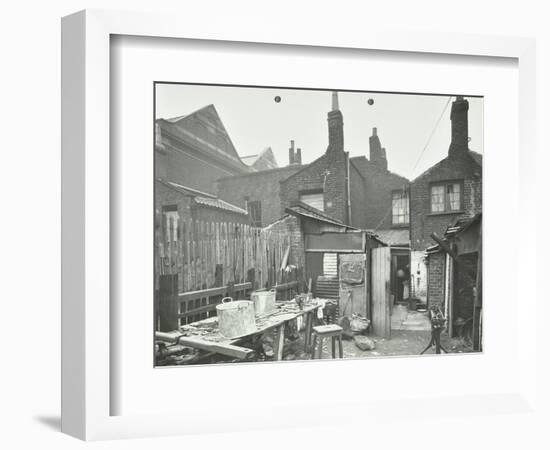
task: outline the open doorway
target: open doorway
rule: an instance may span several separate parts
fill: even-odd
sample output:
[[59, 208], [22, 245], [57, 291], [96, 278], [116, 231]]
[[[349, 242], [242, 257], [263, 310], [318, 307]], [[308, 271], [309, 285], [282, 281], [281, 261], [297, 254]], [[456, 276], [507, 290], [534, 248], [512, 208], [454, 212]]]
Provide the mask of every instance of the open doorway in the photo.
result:
[[408, 304], [410, 296], [410, 252], [405, 252], [397, 251], [393, 250], [391, 260], [392, 261], [391, 268], [391, 282], [390, 289], [391, 297], [393, 300], [393, 305]]

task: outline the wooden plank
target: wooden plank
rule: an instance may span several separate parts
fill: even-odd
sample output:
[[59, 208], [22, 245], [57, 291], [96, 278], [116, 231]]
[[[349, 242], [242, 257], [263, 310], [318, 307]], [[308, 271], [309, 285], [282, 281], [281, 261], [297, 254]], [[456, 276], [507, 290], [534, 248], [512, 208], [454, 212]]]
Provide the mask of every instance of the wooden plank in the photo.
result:
[[372, 318], [373, 332], [382, 337], [389, 338], [391, 334], [391, 306], [390, 295], [391, 251], [390, 247], [381, 247], [372, 249], [372, 293], [373, 297], [372, 301], [373, 305]]
[[[220, 295], [224, 295], [227, 289], [227, 286], [220, 287], [216, 287], [202, 290], [198, 290], [190, 292], [179, 293], [178, 298], [179, 301], [185, 301], [197, 298], [208, 296], [210, 297]], [[247, 282], [235, 285], [235, 290], [246, 290], [252, 288], [252, 283]]]
[[[224, 355], [241, 359], [246, 359], [250, 357], [254, 354], [254, 350], [247, 348], [225, 343], [205, 341], [183, 336], [180, 336], [171, 342], [205, 351], [218, 353]], [[154, 334], [159, 340], [163, 340], [159, 333]]]
[[177, 284], [178, 274], [160, 275], [159, 282], [159, 327], [160, 331], [169, 331], [179, 329], [179, 320], [178, 318], [179, 310]]
[[280, 324], [275, 330], [274, 344], [273, 349], [274, 347], [274, 361], [280, 361], [283, 359], [284, 339], [284, 335], [285, 323]]

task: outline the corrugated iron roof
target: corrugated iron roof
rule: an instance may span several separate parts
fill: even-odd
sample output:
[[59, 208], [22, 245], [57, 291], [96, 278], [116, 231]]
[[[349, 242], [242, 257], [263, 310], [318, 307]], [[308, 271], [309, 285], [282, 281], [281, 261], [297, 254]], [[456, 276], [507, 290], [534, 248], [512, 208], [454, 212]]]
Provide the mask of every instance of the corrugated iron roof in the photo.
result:
[[206, 207], [215, 208], [243, 215], [248, 215], [248, 212], [244, 209], [220, 199], [214, 195], [207, 193], [172, 182], [166, 181], [161, 179], [157, 179], [158, 182], [186, 196], [192, 197], [196, 204]]
[[204, 197], [200, 196], [196, 196], [194, 199], [195, 203], [205, 207], [215, 208], [235, 213], [244, 215], [248, 215], [247, 211], [237, 206], [231, 204], [225, 201], [218, 198]]
[[348, 226], [342, 222], [327, 215], [323, 212], [302, 202], [296, 202], [286, 209], [288, 213], [296, 215], [296, 214], [301, 215], [321, 221], [348, 228], [355, 229], [355, 227]]
[[[479, 213], [471, 217], [467, 217], [458, 219], [453, 225], [448, 226], [446, 230], [443, 235], [443, 239], [446, 241], [453, 238], [457, 235], [463, 232], [469, 228], [473, 224], [480, 220], [483, 214]], [[436, 253], [441, 251], [440, 244], [436, 244], [431, 246], [426, 249], [426, 254]]]

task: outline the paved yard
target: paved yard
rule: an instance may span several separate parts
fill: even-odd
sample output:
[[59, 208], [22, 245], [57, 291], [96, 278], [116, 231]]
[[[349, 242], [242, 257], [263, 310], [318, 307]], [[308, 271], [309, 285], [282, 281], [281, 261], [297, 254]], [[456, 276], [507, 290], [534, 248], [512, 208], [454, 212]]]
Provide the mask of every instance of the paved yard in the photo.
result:
[[[409, 311], [405, 305], [395, 305], [392, 314], [392, 330], [390, 339], [374, 336], [368, 336], [376, 343], [376, 348], [369, 351], [361, 351], [355, 344], [353, 340], [343, 340], [343, 346], [344, 358], [365, 358], [391, 356], [410, 356], [419, 355], [429, 344], [431, 337], [431, 325], [428, 316], [428, 312], [414, 311]], [[310, 359], [310, 354], [304, 351], [303, 337], [301, 333], [299, 340], [293, 341], [287, 340], [285, 344], [284, 358], [288, 360], [299, 359]], [[461, 353], [472, 351], [461, 340], [451, 339], [443, 333], [441, 339], [441, 345], [451, 353]], [[324, 339], [322, 358], [331, 358], [331, 339]], [[435, 347], [431, 347], [425, 354], [435, 354]]]

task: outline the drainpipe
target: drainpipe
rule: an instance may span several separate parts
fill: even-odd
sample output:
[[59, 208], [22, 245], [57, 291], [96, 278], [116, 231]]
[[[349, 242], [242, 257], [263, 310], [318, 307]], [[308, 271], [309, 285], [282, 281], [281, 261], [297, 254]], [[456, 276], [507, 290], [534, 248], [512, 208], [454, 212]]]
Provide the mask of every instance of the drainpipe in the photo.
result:
[[346, 155], [347, 163], [347, 204], [348, 212], [347, 210], [348, 216], [348, 225], [351, 225], [351, 203], [350, 186], [351, 182], [350, 171], [350, 162], [349, 155]]

